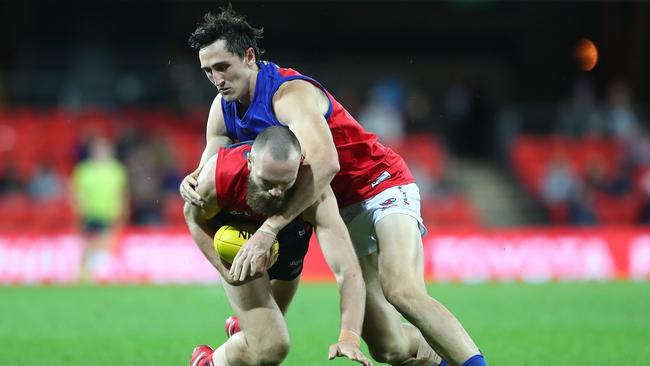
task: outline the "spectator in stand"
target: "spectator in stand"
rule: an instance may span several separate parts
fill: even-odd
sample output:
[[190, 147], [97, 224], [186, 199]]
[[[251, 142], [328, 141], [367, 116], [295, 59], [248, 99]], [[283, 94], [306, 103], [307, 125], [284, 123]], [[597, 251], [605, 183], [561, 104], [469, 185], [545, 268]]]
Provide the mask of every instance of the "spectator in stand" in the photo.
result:
[[641, 128], [639, 132], [632, 140], [625, 144], [627, 162], [631, 165], [633, 169], [637, 169], [645, 167], [650, 167], [650, 134], [642, 128]]
[[559, 124], [558, 129], [562, 134], [575, 137], [587, 134], [600, 136], [605, 134], [606, 130], [596, 96], [595, 89], [592, 82], [588, 80], [578, 80], [574, 86], [573, 93], [570, 100], [561, 106], [559, 114]]
[[404, 101], [404, 94], [402, 85], [396, 80], [389, 79], [380, 82], [371, 89], [369, 99], [365, 106], [362, 107], [359, 116], [359, 121], [367, 130], [376, 134], [380, 140], [390, 147], [399, 144], [403, 140], [405, 133], [405, 124], [403, 116], [402, 108]]
[[23, 193], [23, 182], [19, 175], [16, 167], [10, 162], [5, 168], [0, 177], [0, 195], [6, 196]]
[[598, 219], [596, 214], [595, 201], [595, 191], [588, 189], [585, 186], [579, 185], [569, 199], [568, 203], [569, 223], [573, 225], [586, 226], [594, 225], [598, 224]]
[[640, 190], [643, 196], [643, 201], [639, 221], [642, 224], [650, 225], [650, 169], [646, 169], [646, 170], [642, 175], [640, 181]]
[[540, 186], [540, 193], [542, 201], [549, 211], [549, 215], [552, 221], [556, 223], [569, 223], [579, 225], [590, 225], [596, 223], [596, 216], [592, 200], [593, 196], [593, 192], [591, 188], [582, 184], [578, 177], [571, 171], [570, 164], [567, 158], [562, 155], [558, 154], [551, 162], [542, 176], [542, 180]]
[[55, 172], [47, 163], [40, 163], [34, 175], [30, 180], [28, 184], [28, 190], [30, 197], [38, 201], [48, 201], [63, 197], [64, 187], [63, 180], [60, 175]]
[[427, 92], [421, 89], [415, 89], [410, 91], [406, 99], [405, 112], [407, 127], [407, 132], [432, 132], [437, 131], [438, 124], [434, 123], [432, 114], [433, 110], [431, 99]]
[[163, 221], [162, 208], [162, 204], [164, 197], [162, 190], [162, 186], [164, 177], [160, 167], [160, 149], [155, 141], [150, 136], [142, 140], [139, 145], [135, 147], [127, 153], [126, 165], [130, 179], [130, 188], [132, 195], [133, 221], [136, 225], [160, 225]]
[[577, 188], [578, 183], [574, 175], [571, 171], [567, 158], [561, 155], [556, 155], [544, 172], [542, 177], [540, 194], [543, 202], [548, 206], [552, 206], [564, 204], [568, 201]]
[[604, 115], [606, 125], [611, 135], [625, 143], [633, 140], [640, 130], [639, 121], [631, 102], [631, 93], [627, 84], [624, 80], [620, 79], [613, 82], [609, 88], [607, 98], [607, 103]]
[[72, 192], [79, 215], [83, 225], [83, 235], [86, 243], [82, 266], [81, 280], [85, 282], [92, 280], [108, 266], [113, 243], [118, 231], [125, 222], [129, 212], [126, 170], [120, 162], [114, 158], [114, 150], [112, 144], [104, 138], [96, 138], [90, 141], [89, 152], [89, 157], [78, 164], [75, 168], [72, 175]]

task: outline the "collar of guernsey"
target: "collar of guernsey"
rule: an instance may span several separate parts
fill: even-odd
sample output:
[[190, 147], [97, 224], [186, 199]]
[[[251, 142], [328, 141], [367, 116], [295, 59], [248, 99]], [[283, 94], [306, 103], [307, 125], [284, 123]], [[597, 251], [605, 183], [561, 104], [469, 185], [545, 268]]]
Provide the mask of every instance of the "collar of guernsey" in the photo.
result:
[[333, 180], [331, 185], [341, 208], [360, 202], [373, 196], [387, 188], [415, 182], [414, 178], [400, 156], [380, 143], [375, 135], [366, 131], [319, 82], [290, 68], [282, 68], [271, 62], [263, 61], [259, 63], [260, 70], [257, 76], [255, 91], [250, 105], [242, 117], [238, 116], [236, 102], [221, 101], [224, 119], [228, 135], [236, 141], [254, 140], [258, 133], [268, 127], [281, 125], [273, 113], [272, 98], [282, 83], [296, 79], [308, 81], [323, 91], [329, 99], [329, 108], [324, 117], [327, 122], [339, 156], [340, 171]]

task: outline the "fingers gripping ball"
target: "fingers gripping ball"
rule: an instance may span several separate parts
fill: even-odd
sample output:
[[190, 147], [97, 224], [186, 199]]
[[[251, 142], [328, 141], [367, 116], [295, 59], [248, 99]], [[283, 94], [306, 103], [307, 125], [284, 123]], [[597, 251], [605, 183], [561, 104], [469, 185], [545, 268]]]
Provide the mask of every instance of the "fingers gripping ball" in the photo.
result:
[[[214, 247], [219, 254], [222, 260], [228, 263], [232, 263], [236, 255], [242, 246], [250, 239], [257, 229], [254, 224], [243, 222], [229, 222], [218, 229], [214, 237]], [[279, 249], [279, 244], [276, 238], [272, 249], [275, 255], [277, 254]]]

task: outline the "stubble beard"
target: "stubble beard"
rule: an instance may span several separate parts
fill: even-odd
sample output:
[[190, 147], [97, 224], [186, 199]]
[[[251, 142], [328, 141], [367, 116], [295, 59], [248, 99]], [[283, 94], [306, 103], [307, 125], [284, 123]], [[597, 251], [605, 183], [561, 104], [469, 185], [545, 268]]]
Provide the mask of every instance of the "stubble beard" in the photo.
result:
[[290, 196], [289, 192], [284, 192], [279, 196], [273, 196], [263, 190], [252, 181], [253, 180], [249, 176], [246, 198], [247, 203], [252, 210], [256, 213], [263, 216], [268, 217], [272, 216], [280, 212], [284, 207]]

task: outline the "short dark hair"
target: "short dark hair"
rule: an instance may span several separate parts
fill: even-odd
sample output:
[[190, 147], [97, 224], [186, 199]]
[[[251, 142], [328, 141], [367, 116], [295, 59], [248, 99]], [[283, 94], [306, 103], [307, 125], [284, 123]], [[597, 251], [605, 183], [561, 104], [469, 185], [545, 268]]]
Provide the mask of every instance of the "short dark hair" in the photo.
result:
[[253, 145], [253, 151], [260, 151], [268, 146], [268, 150], [274, 160], [286, 161], [289, 157], [292, 150], [301, 153], [301, 146], [296, 136], [289, 128], [282, 126], [273, 126], [265, 129], [255, 138]]
[[245, 57], [246, 51], [249, 47], [254, 49], [257, 60], [263, 54], [263, 50], [260, 49], [257, 42], [263, 40], [263, 28], [254, 28], [245, 20], [245, 16], [238, 14], [232, 9], [232, 4], [225, 8], [221, 8], [221, 12], [216, 15], [209, 12], [203, 16], [203, 20], [198, 23], [196, 28], [189, 38], [188, 42], [190, 47], [197, 52], [202, 48], [211, 44], [218, 40], [222, 39], [226, 41], [226, 49], [241, 58]]

